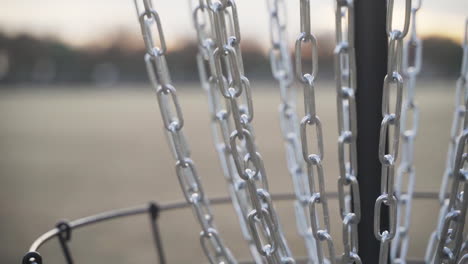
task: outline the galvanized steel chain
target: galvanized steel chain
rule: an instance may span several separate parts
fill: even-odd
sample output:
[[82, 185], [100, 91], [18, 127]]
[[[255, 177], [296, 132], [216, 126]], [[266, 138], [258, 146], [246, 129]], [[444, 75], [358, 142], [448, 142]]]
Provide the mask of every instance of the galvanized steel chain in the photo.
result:
[[395, 185], [395, 192], [397, 200], [397, 213], [396, 234], [391, 246], [391, 259], [392, 263], [397, 264], [406, 263], [406, 259], [409, 245], [409, 236], [408, 236], [410, 225], [412, 207], [412, 203], [415, 181], [414, 152], [414, 144], [418, 129], [419, 111], [415, 101], [415, 93], [416, 79], [421, 69], [422, 57], [422, 44], [417, 34], [417, 28], [416, 19], [418, 10], [421, 8], [422, 0], [413, 0], [411, 11], [411, 24], [409, 40], [405, 42], [403, 52], [403, 72], [406, 79], [406, 90], [401, 119], [402, 157], [397, 171], [397, 175]]
[[[302, 210], [309, 213], [309, 219], [311, 231], [316, 241], [316, 250], [319, 264], [326, 263], [326, 259], [322, 247], [322, 243], [326, 242], [328, 250], [329, 263], [336, 263], [336, 256], [333, 241], [330, 232], [330, 225], [328, 205], [325, 189], [323, 166], [324, 151], [321, 122], [316, 112], [315, 91], [315, 81], [318, 69], [318, 51], [317, 40], [311, 31], [310, 4], [310, 0], [300, 0], [300, 26], [301, 32], [296, 40], [295, 49], [296, 77], [303, 87], [304, 93], [304, 99], [305, 115], [300, 124], [300, 132], [302, 148], [302, 157], [307, 167], [307, 184], [304, 186], [307, 188], [301, 201]], [[302, 65], [302, 43], [309, 43], [312, 49], [311, 53], [312, 57], [312, 66], [309, 73], [304, 73]], [[315, 126], [316, 136], [315, 138], [317, 151], [309, 151], [310, 135], [307, 131], [308, 126]], [[320, 205], [323, 212], [323, 221], [319, 221], [317, 211]], [[321, 228], [320, 223], [323, 225]]]
[[468, 202], [468, 192], [466, 160], [468, 153], [466, 143], [468, 135], [468, 112], [466, 111], [468, 100], [468, 19], [465, 25], [462, 62], [460, 76], [457, 81], [455, 100], [455, 110], [453, 119], [449, 149], [447, 155], [446, 166], [439, 196], [440, 206], [441, 204], [437, 227], [431, 236], [426, 253], [425, 259], [426, 263], [456, 263], [459, 258], [464, 259], [460, 255], [463, 242], [463, 231], [466, 219], [466, 213]]
[[299, 126], [298, 117], [296, 109], [296, 93], [294, 85], [294, 73], [291, 60], [287, 38], [286, 7], [284, 0], [267, 0], [270, 29], [270, 50], [269, 54], [271, 69], [274, 78], [278, 81], [280, 92], [279, 119], [286, 152], [287, 168], [292, 178], [296, 199], [294, 204], [296, 219], [296, 225], [298, 233], [304, 240], [306, 250], [309, 262], [314, 263], [318, 262], [316, 247], [316, 242], [311, 228], [308, 211], [307, 198], [311, 196], [308, 187], [308, 180], [304, 161], [301, 154], [301, 146], [299, 134]]
[[[219, 93], [219, 85], [217, 81], [216, 68], [213, 54], [216, 47], [215, 43], [214, 20], [214, 14], [210, 7], [212, 4], [212, 0], [198, 0], [191, 6], [193, 21], [197, 34], [199, 51], [197, 57], [197, 64], [199, 72], [201, 85], [207, 94], [213, 139], [223, 173], [228, 184], [229, 193], [233, 206], [238, 217], [241, 229], [244, 239], [248, 242], [248, 246], [255, 263], [263, 263], [262, 257], [258, 252], [254, 241], [247, 225], [247, 217], [252, 208], [248, 205], [248, 191], [244, 182], [237, 173], [231, 151], [229, 138], [232, 130], [231, 109], [230, 102]], [[247, 103], [240, 106], [243, 111], [253, 115], [253, 110], [250, 97], [250, 89], [245, 92], [247, 99]], [[248, 153], [244, 146], [240, 146], [242, 153]], [[237, 21], [237, 15], [231, 17]]]
[[439, 201], [442, 206], [447, 198], [447, 196], [450, 191], [451, 182], [453, 178], [453, 169], [456, 150], [456, 145], [457, 139], [463, 129], [464, 120], [465, 112], [465, 105], [464, 98], [467, 92], [465, 88], [466, 86], [466, 78], [463, 74], [463, 72], [468, 66], [464, 65], [468, 60], [466, 57], [468, 56], [468, 44], [466, 44], [466, 38], [463, 46], [463, 52], [461, 72], [456, 84], [455, 101], [455, 111], [454, 111], [452, 124], [450, 136], [450, 142], [446, 160], [446, 165], [440, 190], [439, 195]]
[[[244, 230], [244, 237], [252, 246], [252, 240], [258, 255], [253, 254], [255, 261], [261, 262], [265, 260], [269, 263], [295, 263], [286, 242], [268, 191], [267, 177], [262, 158], [257, 149], [251, 124], [253, 117], [253, 107], [249, 82], [244, 73], [240, 44], [241, 39], [236, 4], [233, 0], [224, 1], [213, 1], [202, 2], [194, 11], [205, 9], [209, 12], [208, 16], [211, 24], [211, 33], [201, 35], [199, 21], [196, 17], [195, 23], [198, 33], [200, 46], [199, 63], [202, 81], [209, 92], [213, 120], [219, 125], [220, 133], [215, 132], [215, 137], [222, 135], [216, 140], [219, 149], [220, 157], [232, 193], [233, 201], [240, 219], [241, 225], [246, 224], [248, 228]], [[210, 38], [203, 37], [210, 34]], [[220, 104], [223, 100], [226, 104]], [[205, 67], [206, 63], [210, 67]]]
[[[248, 243], [256, 263], [295, 263], [286, 242], [268, 190], [267, 177], [262, 158], [257, 149], [252, 124], [254, 111], [249, 80], [245, 76], [240, 44], [241, 37], [235, 0], [198, 0], [192, 12], [199, 43], [199, 52], [197, 59], [202, 86], [208, 94], [214, 141], [227, 182], [234, 207], [238, 215], [243, 234]], [[323, 162], [324, 152], [321, 122], [316, 112], [315, 83], [318, 67], [318, 54], [317, 39], [311, 31], [310, 0], [300, 0], [300, 34], [295, 43], [296, 77], [304, 89], [305, 116], [298, 126], [294, 88], [294, 75], [286, 39], [286, 13], [284, 0], [267, 0], [270, 22], [271, 49], [270, 60], [273, 76], [279, 82], [281, 99], [280, 110], [280, 121], [287, 152], [288, 169], [293, 179], [297, 199], [295, 205], [298, 230], [305, 240], [310, 262], [316, 263], [336, 263], [334, 244], [330, 232], [329, 212], [324, 182]], [[387, 75], [384, 80], [382, 109], [383, 117], [380, 133], [379, 157], [382, 167], [381, 195], [376, 199], [374, 217], [374, 235], [381, 242], [379, 264], [387, 263], [390, 243], [395, 237], [391, 250], [392, 263], [405, 263], [408, 244], [408, 233], [415, 173], [413, 158], [418, 121], [418, 109], [414, 99], [415, 82], [421, 66], [421, 42], [416, 33], [416, 15], [422, 1], [405, 0], [404, 21], [402, 30], [393, 28], [394, 0], [387, 0], [387, 31], [389, 42]], [[203, 250], [210, 263], [237, 263], [214, 226], [212, 214], [183, 133], [184, 119], [175, 89], [172, 84], [165, 56], [167, 50], [160, 19], [150, 0], [134, 0], [146, 49], [145, 61], [149, 77], [155, 89], [164, 127], [176, 162], [176, 172], [186, 201], [191, 204], [202, 229], [200, 240]], [[356, 148], [357, 129], [356, 118], [356, 68], [354, 45], [354, 0], [336, 0], [336, 28], [335, 67], [339, 131], [338, 148], [340, 176], [338, 182], [339, 206], [342, 220], [344, 252], [342, 263], [362, 263], [358, 254], [357, 228], [361, 215], [359, 186], [356, 177], [358, 170]], [[465, 32], [464, 51], [461, 74], [457, 84], [457, 102], [445, 172], [440, 194], [441, 208], [438, 227], [427, 250], [436, 250], [426, 256], [427, 263], [462, 263], [467, 257], [463, 254], [463, 231], [468, 201], [468, 150], [467, 108], [468, 96], [468, 38]], [[305, 42], [311, 46], [312, 64], [308, 73], [304, 73], [302, 62], [302, 47]], [[383, 206], [388, 206], [390, 214], [389, 230], [380, 230], [380, 213]], [[395, 166], [398, 157], [400, 136], [403, 141], [402, 159], [397, 172], [396, 184], [394, 184]], [[315, 126], [315, 144], [311, 144], [307, 126]], [[406, 97], [403, 103], [403, 73], [408, 79]], [[322, 249], [324, 241], [328, 249], [328, 261]], [[391, 89], [395, 85], [395, 99], [391, 100]], [[410, 40], [403, 45], [403, 39], [410, 32]], [[319, 219], [318, 206], [323, 210], [323, 219]], [[310, 145], [316, 145], [317, 151], [309, 151]], [[413, 120], [407, 129], [406, 119]]]
[[357, 225], [359, 224], [361, 215], [360, 202], [360, 193], [357, 177], [357, 149], [356, 145], [357, 133], [356, 103], [355, 99], [356, 89], [356, 68], [354, 42], [354, 0], [337, 0], [335, 12], [336, 37], [336, 46], [334, 52], [335, 62], [335, 71], [339, 136], [338, 141], [339, 173], [338, 187], [340, 214], [342, 221], [344, 253], [342, 257], [343, 263], [362, 263], [358, 254], [358, 238]]
[[[262, 158], [255, 143], [253, 130], [251, 123], [253, 116], [252, 103], [247, 103], [248, 108], [243, 111], [239, 111], [238, 102], [242, 100], [242, 95], [251, 102], [250, 91], [250, 86], [244, 73], [240, 47], [240, 34], [238, 26], [234, 28], [234, 35], [226, 30], [225, 15], [225, 9], [231, 7], [234, 25], [238, 25], [235, 4], [233, 0], [213, 3], [211, 7], [214, 13], [214, 22], [216, 41], [216, 48], [213, 54], [216, 67], [216, 77], [221, 93], [230, 103], [234, 129], [229, 136], [230, 149], [237, 173], [247, 188], [251, 211], [247, 214], [247, 223], [258, 251], [265, 258], [268, 263], [291, 263], [295, 262], [285, 240], [274, 208], [268, 190], [267, 177]], [[225, 59], [228, 71], [226, 79], [221, 67], [221, 58]], [[246, 150], [245, 154], [240, 150]]]
[[[170, 75], [165, 57], [166, 53], [166, 46], [160, 18], [158, 12], [154, 9], [150, 0], [145, 0], [141, 1], [135, 0], [135, 4], [147, 53], [145, 57], [146, 66], [151, 83], [155, 89], [164, 127], [166, 131], [176, 163], [176, 172], [183, 193], [187, 203], [191, 204], [195, 215], [202, 229], [200, 236], [200, 243], [204, 252], [210, 263], [238, 263], [229, 250], [224, 244], [213, 222], [213, 215], [210, 208], [208, 200], [205, 194], [193, 160], [190, 157], [190, 152], [183, 133], [184, 120], [182, 110], [179, 103], [175, 87], [172, 85]], [[159, 46], [156, 42], [156, 36], [153, 34], [152, 27], [156, 27], [159, 41]]]
[[465, 239], [463, 243], [459, 252], [459, 256], [460, 256], [458, 260], [457, 264], [464, 264], [468, 263], [468, 234], [466, 234], [465, 237]]
[[[382, 109], [383, 119], [381, 124], [379, 146], [379, 159], [382, 167], [381, 180], [381, 194], [376, 201], [374, 211], [374, 235], [380, 242], [379, 264], [386, 264], [388, 261], [388, 253], [391, 240], [395, 237], [396, 233], [397, 203], [397, 198], [394, 191], [394, 169], [398, 156], [400, 133], [400, 121], [402, 105], [403, 87], [402, 67], [403, 39], [408, 34], [412, 5], [411, 0], [405, 0], [404, 17], [403, 29], [394, 29], [392, 24], [394, 13], [394, 0], [387, 0], [387, 34], [389, 39], [388, 52], [388, 59], [387, 74], [384, 79], [383, 88]], [[381, 230], [380, 226], [381, 211], [383, 206], [388, 207], [390, 217], [388, 230]], [[395, 105], [391, 107], [391, 91], [392, 86], [396, 86], [395, 99]], [[389, 133], [392, 126], [393, 132]], [[389, 136], [387, 145], [387, 134]]]
[[466, 164], [468, 160], [467, 142], [468, 140], [468, 130], [466, 126], [458, 139], [456, 155], [454, 165], [452, 188], [449, 198], [449, 202], [446, 215], [444, 216], [439, 236], [434, 258], [433, 263], [447, 263], [449, 264], [456, 263], [459, 258], [459, 254], [463, 243], [463, 232], [466, 219], [466, 214], [468, 203], [468, 170]]

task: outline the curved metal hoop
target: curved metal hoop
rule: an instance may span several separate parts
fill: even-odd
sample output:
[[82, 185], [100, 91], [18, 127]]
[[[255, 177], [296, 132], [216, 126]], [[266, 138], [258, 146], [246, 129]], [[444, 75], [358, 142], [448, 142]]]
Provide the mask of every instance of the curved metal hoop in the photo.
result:
[[[71, 221], [67, 223], [70, 232], [79, 228], [124, 217], [146, 214], [150, 217], [157, 251], [160, 264], [166, 263], [164, 252], [162, 245], [162, 241], [159, 235], [159, 230], [157, 224], [157, 219], [161, 213], [171, 211], [188, 208], [190, 205], [184, 201], [180, 201], [159, 205], [153, 202], [146, 204], [127, 208], [112, 210]], [[43, 264], [42, 258], [38, 251], [39, 248], [54, 237], [58, 237], [62, 234], [62, 230], [58, 228], [54, 228], [45, 233], [40, 236], [33, 242], [28, 251], [24, 256], [22, 260], [22, 264]], [[420, 199], [424, 200], [429, 199], [438, 199], [438, 193], [430, 192], [416, 192], [414, 195], [414, 199]], [[281, 194], [272, 195], [273, 200], [280, 201], [295, 200], [295, 195], [291, 193], [279, 193]], [[225, 204], [231, 202], [230, 197], [218, 197], [210, 200], [210, 204], [217, 205]], [[333, 192], [326, 194], [329, 199], [338, 199], [338, 193]], [[425, 263], [422, 261], [417, 260], [413, 261], [409, 261], [408, 264], [414, 264]], [[247, 264], [252, 262], [246, 261], [241, 263]]]

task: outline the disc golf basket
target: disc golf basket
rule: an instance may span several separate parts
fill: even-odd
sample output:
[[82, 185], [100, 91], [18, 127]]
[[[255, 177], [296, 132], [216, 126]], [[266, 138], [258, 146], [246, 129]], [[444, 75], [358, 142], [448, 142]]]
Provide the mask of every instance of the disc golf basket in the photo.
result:
[[[166, 263], [162, 240], [159, 234], [158, 217], [161, 213], [191, 207], [201, 228], [200, 245], [209, 263], [399, 263], [468, 264], [468, 235], [464, 232], [468, 199], [468, 113], [465, 109], [468, 101], [468, 32], [464, 36], [462, 66], [456, 89], [456, 103], [446, 166], [440, 193], [415, 193], [414, 143], [418, 125], [418, 108], [415, 102], [416, 79], [421, 68], [421, 43], [416, 31], [417, 16], [422, 1], [404, 0], [403, 24], [399, 29], [392, 20], [398, 15], [394, 8], [394, 0], [335, 0], [336, 45], [334, 51], [334, 63], [338, 124], [338, 192], [325, 193], [323, 166], [324, 150], [321, 122], [315, 105], [315, 84], [318, 66], [317, 38], [311, 31], [313, 8], [308, 0], [300, 0], [300, 29], [291, 58], [286, 31], [286, 0], [266, 0], [271, 39], [270, 61], [273, 77], [277, 80], [281, 99], [279, 114], [288, 168], [294, 187], [294, 194], [269, 194], [266, 169], [256, 143], [253, 124], [254, 108], [249, 81], [245, 74], [241, 48], [241, 32], [238, 19], [238, 9], [234, 0], [197, 0], [191, 3], [192, 17], [198, 40], [197, 63], [201, 84], [208, 97], [213, 139], [227, 184], [229, 197], [210, 199], [205, 194], [183, 132], [184, 123], [183, 108], [179, 103], [175, 87], [172, 83], [165, 56], [167, 51], [162, 23], [156, 6], [149, 0], [134, 1], [146, 49], [145, 61], [150, 81], [155, 89], [164, 127], [175, 161], [175, 169], [185, 201], [171, 204], [155, 203], [107, 212], [69, 222], [59, 222], [56, 227], [38, 238], [23, 259], [23, 264], [45, 263], [38, 251], [41, 245], [57, 236], [67, 263], [74, 263], [68, 244], [74, 229], [122, 217], [145, 214], [149, 216], [159, 263]], [[437, 227], [431, 235], [424, 260], [407, 260], [409, 238], [408, 233], [413, 199], [440, 199], [440, 210]], [[250, 251], [251, 260], [241, 262], [230, 251], [216, 227], [210, 205], [232, 203], [244, 238]], [[298, 233], [303, 239], [307, 255], [302, 257], [293, 256], [272, 202], [293, 199]], [[338, 199], [343, 233], [341, 240], [330, 236], [330, 220], [328, 199]], [[303, 88], [304, 116], [298, 119], [294, 86], [297, 82]], [[311, 65], [304, 66], [304, 54], [311, 54]], [[342, 243], [344, 253], [334, 251], [336, 243]]]

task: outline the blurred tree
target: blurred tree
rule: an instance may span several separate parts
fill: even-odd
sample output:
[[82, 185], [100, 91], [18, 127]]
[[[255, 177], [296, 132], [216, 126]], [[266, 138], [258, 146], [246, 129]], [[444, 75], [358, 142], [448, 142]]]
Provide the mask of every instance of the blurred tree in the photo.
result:
[[[133, 32], [119, 30], [86, 46], [78, 48], [70, 46], [58, 40], [51, 38], [39, 38], [24, 34], [13, 36], [0, 33], [0, 51], [7, 54], [1, 57], [7, 59], [8, 72], [2, 72], [0, 83], [20, 83], [24, 82], [47, 83], [87, 83], [94, 82], [99, 78], [97, 69], [101, 69], [103, 65], [110, 65], [114, 72], [119, 74], [114, 78], [120, 82], [147, 82], [147, 77], [143, 58], [145, 50], [140, 41], [135, 41], [138, 36]], [[459, 44], [449, 39], [434, 36], [424, 39], [423, 66], [422, 77], [441, 78], [454, 78], [458, 73], [461, 57], [461, 48]], [[167, 58], [174, 81], [183, 82], [199, 81], [195, 57], [198, 49], [196, 41], [184, 40], [185, 45], [170, 49]], [[259, 43], [253, 40], [245, 39], [242, 46], [246, 74], [252, 79], [261, 80], [272, 80], [268, 56]], [[320, 79], [333, 79], [333, 47], [334, 40], [332, 35], [323, 35], [318, 37], [320, 41], [319, 54], [320, 65], [319, 74]], [[307, 54], [304, 58], [304, 64], [310, 63], [311, 58]]]
[[462, 51], [460, 44], [450, 39], [432, 36], [424, 39], [423, 46], [423, 76], [432, 76], [436, 78], [454, 78], [458, 76], [461, 63]]

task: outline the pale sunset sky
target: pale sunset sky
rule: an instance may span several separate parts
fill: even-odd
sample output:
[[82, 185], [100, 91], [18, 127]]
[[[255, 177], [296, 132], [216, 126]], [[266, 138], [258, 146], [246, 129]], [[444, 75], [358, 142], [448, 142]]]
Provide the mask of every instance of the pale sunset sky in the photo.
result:
[[[75, 46], [79, 46], [87, 44], [103, 37], [112, 32], [122, 29], [139, 34], [139, 29], [132, 0], [43, 0], [39, 1], [27, 0], [0, 0], [0, 31], [15, 34], [21, 32], [32, 33], [37, 36], [50, 36], [55, 37]], [[468, 0], [423, 0], [423, 5], [419, 14], [418, 29], [421, 36], [438, 35], [449, 37], [460, 42], [463, 35], [465, 20], [468, 15]], [[169, 45], [177, 46], [181, 38], [195, 38], [189, 11], [189, 0], [153, 0], [154, 7], [158, 10], [162, 21], [167, 41]], [[254, 41], [258, 41], [261, 46], [268, 45], [268, 18], [266, 8], [266, 0], [237, 0], [242, 36]], [[334, 27], [333, 0], [311, 0], [312, 5], [311, 9], [312, 27], [315, 33], [331, 33]], [[288, 8], [288, 31], [292, 41], [299, 30], [299, 0], [285, 0]], [[405, 0], [395, 0], [398, 14], [402, 14], [401, 9]]]

